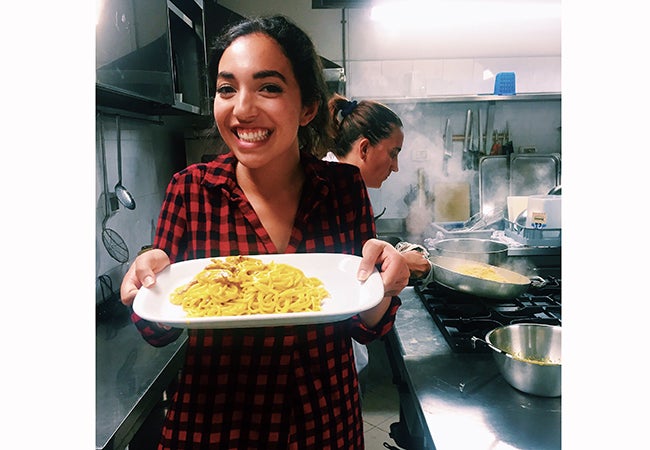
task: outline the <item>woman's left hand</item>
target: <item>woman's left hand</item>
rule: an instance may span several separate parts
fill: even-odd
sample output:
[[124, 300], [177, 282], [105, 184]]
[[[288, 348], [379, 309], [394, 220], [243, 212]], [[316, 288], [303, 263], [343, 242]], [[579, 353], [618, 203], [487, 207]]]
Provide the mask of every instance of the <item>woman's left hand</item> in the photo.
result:
[[384, 286], [384, 296], [389, 297], [397, 295], [407, 286], [410, 274], [409, 268], [405, 258], [391, 245], [387, 242], [376, 239], [370, 239], [364, 245], [362, 251], [362, 260], [358, 269], [357, 278], [361, 281], [365, 281], [373, 271], [376, 265], [380, 264], [380, 273]]
[[417, 250], [409, 250], [401, 253], [405, 259], [409, 268], [412, 278], [421, 278], [428, 274], [432, 269], [431, 264], [425, 255], [421, 252]]

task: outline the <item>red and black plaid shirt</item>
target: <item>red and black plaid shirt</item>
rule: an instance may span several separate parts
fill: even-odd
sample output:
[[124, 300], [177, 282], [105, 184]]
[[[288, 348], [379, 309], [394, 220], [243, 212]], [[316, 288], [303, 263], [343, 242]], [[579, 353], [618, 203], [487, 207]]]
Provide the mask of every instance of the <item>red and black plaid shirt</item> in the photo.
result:
[[[190, 330], [185, 364], [178, 389], [165, 422], [160, 448], [177, 449], [363, 449], [363, 434], [357, 375], [354, 363], [351, 338], [367, 343], [391, 330], [400, 299], [394, 296], [390, 308], [377, 326], [372, 329], [365, 327], [357, 316], [347, 320], [328, 324], [238, 329]], [[235, 158], [229, 153], [210, 163], [193, 165], [175, 175], [169, 184], [159, 220], [154, 247], [165, 250], [173, 262], [203, 257], [278, 253], [245, 195], [235, 181]], [[350, 165], [324, 162], [304, 153], [300, 157], [306, 180], [286, 253], [330, 252], [361, 255], [362, 245], [375, 234], [372, 209], [358, 169]], [[165, 330], [132, 314], [132, 318], [145, 339], [153, 345], [162, 346], [177, 338], [183, 332], [177, 329]]]

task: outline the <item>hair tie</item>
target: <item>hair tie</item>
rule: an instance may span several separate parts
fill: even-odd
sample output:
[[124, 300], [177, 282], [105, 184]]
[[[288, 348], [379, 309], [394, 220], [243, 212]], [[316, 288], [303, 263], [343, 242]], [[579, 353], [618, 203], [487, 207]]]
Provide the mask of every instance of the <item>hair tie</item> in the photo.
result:
[[350, 114], [351, 114], [358, 104], [356, 100], [352, 101], [348, 101], [345, 106], [341, 109], [341, 117], [344, 118]]
[[352, 101], [348, 101], [345, 106], [341, 109], [341, 113], [342, 117], [345, 117], [352, 113], [352, 112], [358, 104], [356, 100]]

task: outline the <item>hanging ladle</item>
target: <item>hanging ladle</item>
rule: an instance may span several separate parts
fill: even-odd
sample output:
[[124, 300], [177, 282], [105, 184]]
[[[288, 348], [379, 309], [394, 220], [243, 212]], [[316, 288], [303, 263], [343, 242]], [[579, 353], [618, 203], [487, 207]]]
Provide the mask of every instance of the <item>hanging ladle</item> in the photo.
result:
[[116, 114], [117, 149], [118, 167], [118, 181], [115, 187], [115, 192], [118, 199], [122, 205], [131, 210], [135, 209], [135, 201], [133, 197], [130, 193], [122, 184], [122, 166], [121, 143], [121, 139], [120, 116]]
[[112, 258], [121, 263], [126, 263], [129, 258], [129, 253], [127, 245], [119, 234], [112, 229], [107, 228], [106, 224], [111, 215], [106, 168], [106, 156], [103, 131], [103, 125], [101, 116], [98, 112], [97, 117], [97, 121], [99, 124], [99, 134], [101, 149], [102, 163], [103, 185], [104, 192], [103, 193], [105, 209], [105, 216], [102, 222], [102, 240], [106, 249]]

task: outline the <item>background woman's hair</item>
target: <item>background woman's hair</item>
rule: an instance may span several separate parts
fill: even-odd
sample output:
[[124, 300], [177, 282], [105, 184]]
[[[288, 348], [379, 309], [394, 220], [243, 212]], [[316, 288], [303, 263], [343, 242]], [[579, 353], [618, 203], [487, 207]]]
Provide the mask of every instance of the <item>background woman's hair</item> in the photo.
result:
[[301, 148], [319, 157], [323, 155], [332, 145], [331, 140], [331, 125], [327, 102], [329, 96], [320, 57], [316, 52], [313, 42], [305, 32], [284, 16], [275, 15], [273, 16], [244, 19], [225, 30], [221, 35], [216, 38], [211, 47], [208, 65], [208, 75], [211, 97], [214, 94], [219, 63], [222, 56], [228, 46], [237, 38], [256, 33], [262, 33], [272, 38], [277, 42], [292, 65], [293, 71], [301, 91], [302, 104], [306, 106], [318, 102], [318, 112], [309, 124], [300, 127], [298, 133], [299, 142]]
[[353, 143], [361, 137], [366, 137], [373, 146], [380, 141], [390, 136], [394, 129], [403, 127], [403, 123], [397, 114], [384, 104], [371, 100], [362, 100], [353, 106], [348, 99], [339, 94], [334, 94], [328, 102], [328, 106], [332, 123], [332, 139], [335, 147], [329, 149], [342, 158], [351, 151]]

